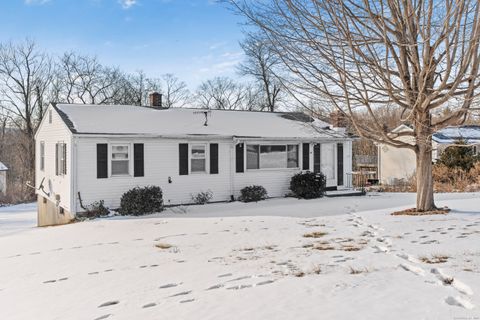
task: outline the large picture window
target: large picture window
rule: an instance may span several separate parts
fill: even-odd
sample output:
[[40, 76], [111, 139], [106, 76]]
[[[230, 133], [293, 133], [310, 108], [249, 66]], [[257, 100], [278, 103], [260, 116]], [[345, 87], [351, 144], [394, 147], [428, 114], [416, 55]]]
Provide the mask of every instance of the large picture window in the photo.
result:
[[298, 145], [247, 145], [247, 169], [257, 169], [280, 168], [298, 168]]
[[112, 145], [111, 162], [111, 172], [112, 176], [121, 175], [129, 175], [129, 162], [130, 158], [129, 153], [129, 145]]
[[199, 144], [195, 145], [195, 144], [191, 146], [191, 172], [206, 172], [206, 145], [202, 144]]

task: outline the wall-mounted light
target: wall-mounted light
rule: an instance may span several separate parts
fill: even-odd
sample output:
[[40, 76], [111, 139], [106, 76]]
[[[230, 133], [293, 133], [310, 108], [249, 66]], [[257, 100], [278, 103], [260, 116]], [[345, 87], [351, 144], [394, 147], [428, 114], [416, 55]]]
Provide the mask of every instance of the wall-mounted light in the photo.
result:
[[172, 179], [169, 175], [168, 180], [169, 185], [171, 182], [172, 184]]

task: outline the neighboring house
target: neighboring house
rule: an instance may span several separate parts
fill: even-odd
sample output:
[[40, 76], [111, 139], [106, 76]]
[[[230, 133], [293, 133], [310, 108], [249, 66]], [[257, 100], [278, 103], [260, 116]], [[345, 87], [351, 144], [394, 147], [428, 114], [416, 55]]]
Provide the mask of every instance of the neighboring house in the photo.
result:
[[327, 186], [334, 189], [347, 184], [348, 174], [351, 170], [351, 137], [340, 128], [332, 128], [327, 124], [300, 113], [281, 113], [188, 109], [164, 109], [157, 107], [82, 105], [69, 104], [51, 104], [36, 133], [36, 181], [39, 225], [50, 225], [67, 223], [73, 219], [76, 213], [84, 211], [81, 207], [103, 199], [109, 208], [118, 208], [122, 194], [130, 189], [138, 186], [157, 185], [162, 187], [165, 205], [172, 205], [192, 203], [190, 195], [209, 190], [213, 193], [213, 201], [229, 201], [238, 197], [242, 188], [251, 185], [261, 185], [267, 189], [269, 197], [281, 197], [289, 192], [290, 177], [299, 172], [306, 171], [323, 172], [327, 178]]
[[[396, 184], [407, 180], [415, 175], [416, 165], [416, 158], [415, 154], [412, 150], [403, 148], [397, 148], [384, 144], [378, 144], [378, 154], [379, 176], [381, 183], [386, 184]], [[437, 161], [445, 149], [454, 144], [459, 140], [463, 140], [468, 145], [473, 148], [475, 153], [480, 154], [480, 126], [459, 126], [455, 127], [448, 127], [438, 131], [432, 135], [432, 156], [433, 162]], [[411, 127], [402, 124], [391, 132], [396, 133], [406, 131], [414, 131]], [[409, 141], [410, 137], [402, 137], [403, 141]]]
[[1, 161], [0, 163], [0, 194], [5, 195], [6, 195], [7, 189], [7, 173], [8, 169]]

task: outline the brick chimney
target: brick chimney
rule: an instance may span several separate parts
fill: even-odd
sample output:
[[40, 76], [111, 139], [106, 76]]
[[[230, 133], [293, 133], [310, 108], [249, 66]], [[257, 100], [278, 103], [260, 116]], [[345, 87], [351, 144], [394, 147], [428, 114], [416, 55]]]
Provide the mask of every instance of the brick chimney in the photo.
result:
[[149, 94], [149, 99], [150, 107], [157, 109], [161, 108], [162, 106], [162, 94], [161, 94], [157, 92], [153, 92]]
[[348, 120], [346, 116], [341, 112], [339, 111], [335, 111], [330, 114], [330, 122], [333, 128], [346, 128], [348, 124]]

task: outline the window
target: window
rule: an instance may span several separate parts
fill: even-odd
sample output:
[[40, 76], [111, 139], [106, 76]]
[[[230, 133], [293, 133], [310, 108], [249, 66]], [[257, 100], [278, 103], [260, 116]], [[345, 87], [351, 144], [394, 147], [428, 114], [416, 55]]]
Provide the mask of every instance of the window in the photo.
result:
[[129, 175], [129, 145], [112, 145], [111, 162], [111, 176], [120, 175]]
[[191, 148], [191, 172], [206, 172], [206, 146], [204, 145], [192, 145]]
[[50, 125], [52, 122], [52, 110], [49, 110], [48, 117]]
[[298, 145], [247, 145], [247, 169], [283, 168], [298, 168]]
[[247, 145], [247, 169], [259, 169], [259, 145]]
[[288, 145], [287, 148], [287, 168], [295, 168], [299, 167], [298, 158], [299, 160], [298, 151], [298, 145]]
[[56, 175], [61, 176], [61, 175], [65, 175], [67, 171], [66, 168], [66, 144], [64, 143], [57, 143], [56, 146]]
[[40, 170], [43, 171], [44, 171], [45, 165], [45, 145], [44, 141], [41, 141], [40, 144]]

